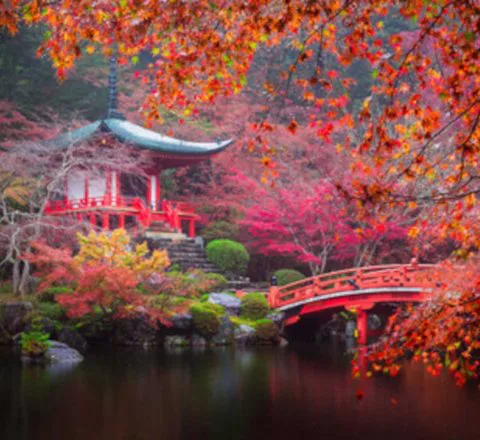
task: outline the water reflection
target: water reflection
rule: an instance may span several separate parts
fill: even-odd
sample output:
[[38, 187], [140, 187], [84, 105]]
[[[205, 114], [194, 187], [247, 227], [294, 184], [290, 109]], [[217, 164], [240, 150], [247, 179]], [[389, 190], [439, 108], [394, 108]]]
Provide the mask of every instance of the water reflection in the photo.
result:
[[[475, 418], [480, 409], [480, 396], [475, 387], [459, 390], [447, 379], [434, 379], [426, 375], [420, 367], [415, 366], [396, 379], [384, 378], [359, 382], [351, 380], [345, 345], [338, 342], [324, 346], [291, 347], [284, 349], [231, 350], [227, 349], [199, 352], [182, 351], [171, 355], [163, 352], [123, 351], [104, 353], [90, 353], [85, 362], [70, 370], [59, 372], [20, 364], [0, 355], [0, 436], [1, 440], [20, 439], [93, 439], [268, 439], [315, 438], [338, 439], [386, 438], [390, 440], [408, 437], [412, 439], [477, 439], [479, 432]], [[365, 398], [360, 402], [355, 399], [355, 390], [360, 387], [365, 391]], [[392, 396], [399, 401], [397, 406], [391, 404]]]

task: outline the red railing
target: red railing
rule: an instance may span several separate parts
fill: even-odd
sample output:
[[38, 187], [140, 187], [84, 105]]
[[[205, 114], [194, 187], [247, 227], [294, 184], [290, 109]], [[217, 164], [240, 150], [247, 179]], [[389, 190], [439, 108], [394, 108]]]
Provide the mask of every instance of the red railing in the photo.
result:
[[420, 265], [414, 262], [406, 265], [388, 265], [364, 267], [333, 272], [309, 278], [280, 287], [271, 286], [268, 297], [269, 303], [272, 308], [277, 308], [303, 302], [316, 297], [320, 300], [324, 296], [334, 293], [376, 288], [403, 287], [427, 289], [432, 288], [434, 284], [428, 272], [435, 265]]
[[161, 211], [154, 210], [147, 206], [142, 198], [138, 197], [113, 197], [107, 196], [77, 199], [49, 201], [45, 209], [45, 214], [50, 215], [66, 215], [73, 212], [89, 210], [99, 208], [107, 208], [113, 212], [126, 208], [131, 210], [139, 222], [143, 227], [148, 228], [154, 220], [159, 221], [164, 221], [171, 226], [174, 231], [179, 232], [182, 230], [182, 221], [188, 222], [188, 233], [190, 237], [195, 237], [195, 223], [198, 217], [195, 213], [194, 206], [188, 203], [183, 202], [163, 200], [161, 204]]

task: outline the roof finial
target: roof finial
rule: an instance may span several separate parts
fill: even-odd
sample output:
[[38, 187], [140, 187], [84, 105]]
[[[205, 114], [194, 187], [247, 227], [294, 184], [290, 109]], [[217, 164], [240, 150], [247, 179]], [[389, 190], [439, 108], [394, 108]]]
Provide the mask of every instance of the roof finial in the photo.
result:
[[115, 49], [110, 59], [109, 69], [108, 86], [108, 94], [109, 92], [108, 101], [107, 118], [126, 119], [118, 110], [118, 103], [117, 80], [117, 50]]

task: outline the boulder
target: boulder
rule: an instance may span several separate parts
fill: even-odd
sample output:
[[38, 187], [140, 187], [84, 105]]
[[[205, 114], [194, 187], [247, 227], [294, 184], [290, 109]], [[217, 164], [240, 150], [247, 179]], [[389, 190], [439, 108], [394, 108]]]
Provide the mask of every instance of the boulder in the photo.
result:
[[197, 348], [202, 348], [207, 346], [207, 340], [203, 337], [197, 334], [193, 334], [190, 340], [190, 343], [192, 347]]
[[142, 346], [155, 345], [157, 342], [157, 330], [146, 317], [141, 316], [135, 318], [123, 319], [116, 322], [114, 336], [114, 342], [119, 345], [136, 346]]
[[19, 301], [15, 302], [10, 302], [3, 305], [0, 311], [0, 325], [3, 329], [3, 331], [10, 335], [14, 335], [23, 331], [28, 323], [28, 315], [33, 311], [33, 307], [31, 302], [23, 301]]
[[186, 330], [190, 330], [192, 327], [192, 315], [188, 313], [181, 313], [174, 315], [171, 319], [172, 325], [174, 329]]
[[211, 345], [228, 345], [232, 343], [234, 338], [234, 334], [235, 328], [233, 324], [230, 320], [228, 316], [223, 316], [219, 318], [220, 322], [220, 326], [219, 327], [218, 332], [211, 340]]
[[66, 344], [61, 342], [55, 341], [51, 341], [50, 340], [51, 344], [44, 356], [45, 360], [51, 363], [78, 363], [84, 360], [83, 356], [76, 350], [70, 347]]
[[274, 312], [269, 314], [264, 318], [270, 320], [279, 327], [281, 327], [282, 324], [285, 317], [285, 314], [282, 312]]
[[223, 306], [227, 314], [232, 315], [238, 315], [240, 311], [240, 307], [241, 303], [240, 299], [232, 295], [224, 293], [213, 293], [209, 295], [209, 302]]
[[281, 338], [280, 336], [278, 345], [281, 347], [285, 347], [289, 344], [288, 340], [282, 337]]
[[242, 324], [234, 329], [234, 339], [236, 344], [241, 345], [246, 345], [251, 343], [254, 342], [255, 336], [255, 330], [254, 328], [250, 326], [245, 324]]
[[63, 327], [62, 329], [56, 332], [56, 339], [61, 342], [67, 344], [72, 347], [80, 351], [81, 352], [85, 352], [88, 346], [87, 342], [85, 339], [78, 331], [68, 327]]
[[167, 348], [189, 347], [189, 342], [186, 336], [170, 335], [172, 336], [165, 336], [164, 345]]

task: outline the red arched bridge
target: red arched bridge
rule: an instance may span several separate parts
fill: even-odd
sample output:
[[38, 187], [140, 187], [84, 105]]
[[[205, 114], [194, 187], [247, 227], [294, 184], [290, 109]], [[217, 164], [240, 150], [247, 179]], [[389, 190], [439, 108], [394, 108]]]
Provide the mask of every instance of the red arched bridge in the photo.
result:
[[302, 316], [331, 308], [344, 307], [357, 313], [358, 343], [367, 344], [367, 310], [371, 309], [376, 303], [393, 302], [423, 302], [434, 286], [431, 271], [435, 265], [418, 265], [414, 259], [410, 264], [402, 265], [390, 265], [374, 266], [338, 271], [304, 279], [281, 287], [271, 286], [268, 297], [270, 307], [274, 308], [287, 314], [285, 325], [291, 325], [299, 321]]

